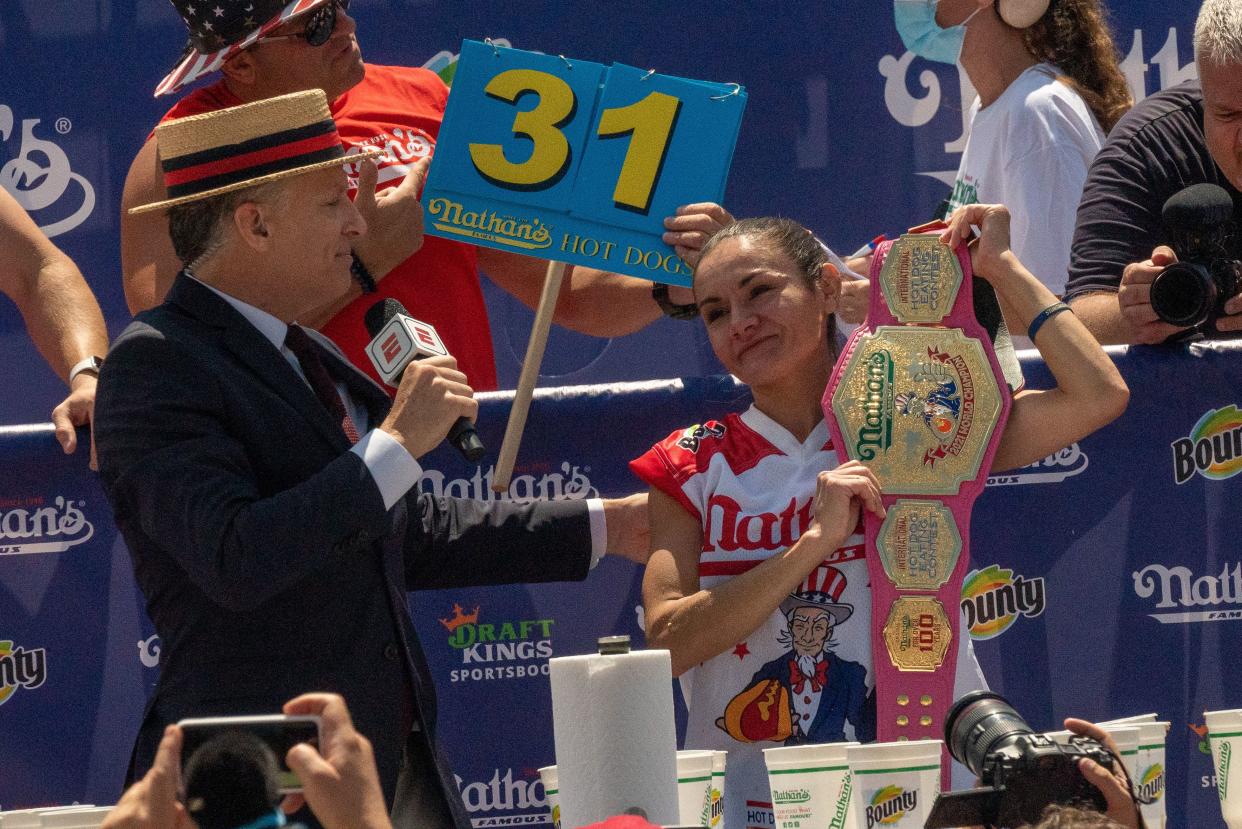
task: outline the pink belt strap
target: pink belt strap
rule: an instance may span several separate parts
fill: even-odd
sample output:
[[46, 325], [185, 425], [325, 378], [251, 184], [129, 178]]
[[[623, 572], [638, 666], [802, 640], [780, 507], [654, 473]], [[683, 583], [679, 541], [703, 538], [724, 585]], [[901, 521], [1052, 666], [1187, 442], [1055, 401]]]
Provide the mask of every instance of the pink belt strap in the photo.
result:
[[[888, 517], [865, 516], [867, 556], [873, 599], [871, 630], [877, 704], [877, 737], [883, 741], [943, 738], [944, 717], [952, 703], [959, 641], [961, 585], [969, 562], [969, 532], [972, 503], [982, 491], [1012, 403], [990, 341], [974, 314], [969, 253], [964, 243], [954, 251], [939, 242], [938, 225], [919, 228], [877, 248], [871, 271], [872, 288], [868, 320], [848, 340], [823, 397], [823, 408], [839, 457], [864, 462], [879, 478]], [[941, 770], [947, 774], [947, 753]]]

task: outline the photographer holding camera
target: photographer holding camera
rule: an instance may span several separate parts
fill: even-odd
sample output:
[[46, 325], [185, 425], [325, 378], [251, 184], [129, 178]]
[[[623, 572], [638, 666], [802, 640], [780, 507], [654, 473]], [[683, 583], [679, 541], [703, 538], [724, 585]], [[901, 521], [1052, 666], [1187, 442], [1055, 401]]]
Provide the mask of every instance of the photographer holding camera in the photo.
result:
[[[1140, 103], [1117, 124], [1090, 169], [1077, 216], [1065, 300], [1101, 343], [1157, 343], [1198, 334], [1229, 337], [1242, 335], [1242, 297], [1238, 297], [1237, 260], [1242, 259], [1242, 235], [1235, 230], [1242, 185], [1242, 0], [1204, 0], [1193, 37], [1199, 78], [1154, 94]], [[1158, 299], [1153, 309], [1153, 284], [1159, 275], [1180, 259], [1202, 267], [1174, 270], [1157, 292]], [[1192, 185], [1218, 185], [1215, 197], [1183, 192]], [[1174, 197], [1181, 197], [1181, 204], [1165, 205]]]
[[[283, 714], [319, 716], [321, 724], [319, 747], [302, 743], [290, 749], [285, 762], [297, 775], [303, 787], [302, 795], [288, 795], [281, 806], [286, 813], [296, 811], [305, 805], [325, 829], [391, 829], [370, 741], [355, 729], [344, 699], [337, 694], [306, 693], [283, 705]], [[167, 726], [154, 762], [145, 776], [129, 788], [105, 821], [101, 829], [194, 829], [196, 824], [180, 797], [183, 788], [194, 789], [193, 780], [182, 781], [181, 758], [183, 736], [180, 727]]]

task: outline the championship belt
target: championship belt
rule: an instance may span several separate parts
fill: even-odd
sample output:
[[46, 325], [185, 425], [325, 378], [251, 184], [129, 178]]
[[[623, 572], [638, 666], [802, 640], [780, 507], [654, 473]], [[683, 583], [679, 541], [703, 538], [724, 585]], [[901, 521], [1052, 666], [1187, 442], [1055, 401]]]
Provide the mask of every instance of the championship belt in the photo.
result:
[[867, 321], [848, 340], [822, 401], [839, 458], [863, 461], [878, 478], [888, 516], [882, 520], [864, 511], [867, 557], [872, 593], [871, 632], [879, 740], [943, 739], [944, 718], [952, 703], [959, 641], [961, 584], [969, 562], [969, 531], [972, 504], [983, 488], [1012, 402], [989, 337], [974, 315], [970, 255], [964, 243], [954, 250], [939, 242], [940, 223], [924, 226], [878, 247], [871, 268], [871, 298]]

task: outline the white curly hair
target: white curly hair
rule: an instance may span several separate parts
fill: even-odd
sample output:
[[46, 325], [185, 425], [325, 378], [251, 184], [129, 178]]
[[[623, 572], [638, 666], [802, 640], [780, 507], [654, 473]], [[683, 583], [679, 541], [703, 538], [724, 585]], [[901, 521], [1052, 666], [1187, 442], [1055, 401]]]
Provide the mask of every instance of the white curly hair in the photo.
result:
[[1242, 64], [1242, 0], [1204, 0], [1197, 19], [1194, 36], [1195, 63], [1201, 65], [1206, 61], [1218, 66]]

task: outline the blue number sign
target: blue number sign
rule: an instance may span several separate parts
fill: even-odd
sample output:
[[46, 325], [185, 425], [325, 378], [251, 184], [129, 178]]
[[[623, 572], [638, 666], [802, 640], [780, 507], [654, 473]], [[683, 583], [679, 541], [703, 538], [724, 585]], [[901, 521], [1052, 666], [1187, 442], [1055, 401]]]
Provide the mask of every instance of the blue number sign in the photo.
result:
[[684, 203], [721, 201], [746, 99], [741, 87], [674, 78], [617, 64], [609, 66], [468, 41], [464, 41], [423, 200], [427, 232], [480, 245], [687, 286], [691, 271], [661, 239], [663, 219]]

